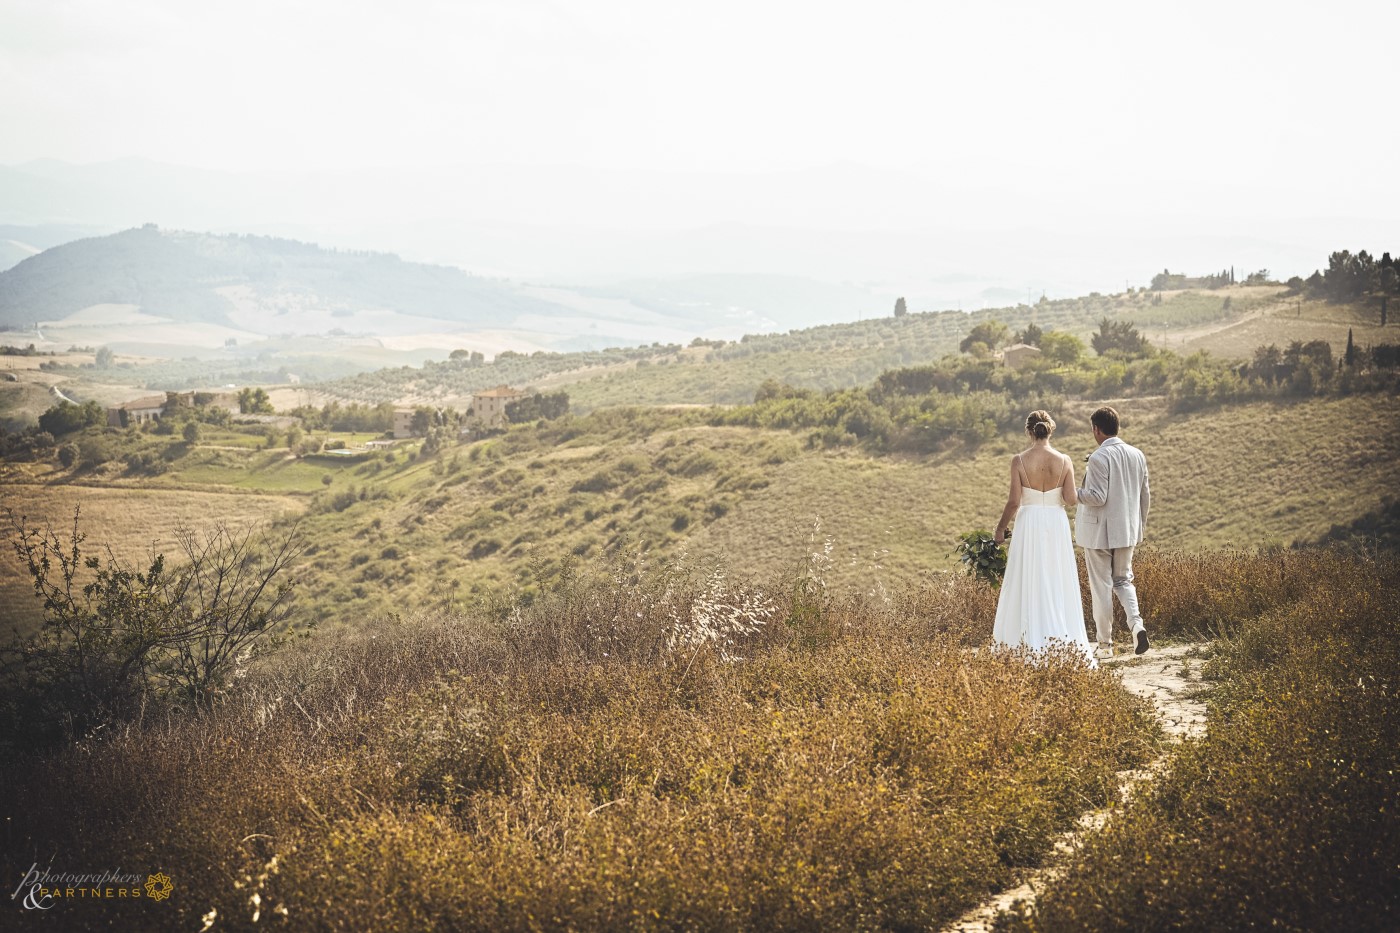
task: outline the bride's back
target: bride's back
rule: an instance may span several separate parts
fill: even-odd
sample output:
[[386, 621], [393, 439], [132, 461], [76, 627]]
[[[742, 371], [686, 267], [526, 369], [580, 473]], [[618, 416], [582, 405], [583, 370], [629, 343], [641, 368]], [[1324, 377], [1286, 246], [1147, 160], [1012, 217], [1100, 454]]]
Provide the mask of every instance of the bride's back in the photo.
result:
[[1071, 465], [1067, 456], [1047, 444], [1033, 446], [1019, 454], [1023, 486], [1042, 491], [1047, 491], [1057, 488], [1064, 480]]

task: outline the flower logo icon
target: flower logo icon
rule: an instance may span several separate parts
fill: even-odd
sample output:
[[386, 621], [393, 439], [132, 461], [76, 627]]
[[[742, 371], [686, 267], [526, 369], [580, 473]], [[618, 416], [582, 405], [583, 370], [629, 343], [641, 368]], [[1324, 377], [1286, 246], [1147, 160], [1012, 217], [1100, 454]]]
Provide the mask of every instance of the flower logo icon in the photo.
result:
[[161, 872], [153, 875], [149, 875], [144, 887], [149, 897], [157, 902], [169, 897], [173, 889], [173, 884], [171, 880], [165, 873]]

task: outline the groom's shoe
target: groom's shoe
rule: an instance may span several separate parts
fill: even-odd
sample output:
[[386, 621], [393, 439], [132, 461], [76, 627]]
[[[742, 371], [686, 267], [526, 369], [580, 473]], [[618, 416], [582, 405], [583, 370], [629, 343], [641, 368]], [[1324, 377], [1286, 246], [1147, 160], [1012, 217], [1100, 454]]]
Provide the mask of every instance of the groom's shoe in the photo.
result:
[[1097, 660], [1112, 660], [1114, 656], [1114, 650], [1112, 645], [1104, 645], [1100, 644], [1095, 651], [1095, 656]]
[[1149, 648], [1149, 643], [1147, 634], [1144, 627], [1140, 627], [1134, 632], [1135, 642], [1134, 654], [1139, 655], [1145, 654]]

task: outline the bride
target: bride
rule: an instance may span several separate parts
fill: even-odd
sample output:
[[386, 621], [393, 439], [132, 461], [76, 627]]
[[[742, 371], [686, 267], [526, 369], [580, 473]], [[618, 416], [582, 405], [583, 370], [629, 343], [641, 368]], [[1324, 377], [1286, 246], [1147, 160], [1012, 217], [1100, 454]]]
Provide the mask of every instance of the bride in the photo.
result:
[[1050, 438], [1057, 426], [1047, 411], [1035, 410], [1025, 420], [1031, 446], [1011, 459], [1009, 496], [994, 536], [998, 545], [1006, 539], [1008, 525], [1014, 514], [1016, 521], [998, 604], [993, 636], [997, 643], [1043, 649], [1055, 644], [1081, 651], [1091, 666], [1096, 665], [1093, 649], [1086, 635], [1078, 571], [1065, 507], [1078, 503], [1072, 459], [1051, 447]]

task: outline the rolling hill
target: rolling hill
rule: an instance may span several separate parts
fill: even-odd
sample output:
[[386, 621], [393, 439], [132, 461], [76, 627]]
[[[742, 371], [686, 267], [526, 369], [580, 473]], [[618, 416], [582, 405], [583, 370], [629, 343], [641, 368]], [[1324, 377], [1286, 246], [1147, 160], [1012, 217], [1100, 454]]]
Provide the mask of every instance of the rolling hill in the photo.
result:
[[1115, 295], [1091, 295], [968, 312], [948, 311], [889, 315], [774, 333], [745, 335], [741, 340], [654, 347], [652, 353], [510, 355], [477, 367], [445, 363], [374, 371], [324, 383], [318, 389], [330, 396], [361, 402], [424, 400], [465, 407], [471, 391], [505, 382], [553, 389], [566, 388], [577, 411], [617, 405], [735, 404], [750, 401], [765, 379], [803, 388], [830, 390], [864, 385], [888, 369], [928, 362], [957, 351], [960, 341], [974, 325], [999, 320], [1016, 333], [1029, 325], [1070, 333], [1087, 343], [1103, 318], [1132, 322], [1160, 346], [1188, 350], [1224, 348], [1228, 356], [1247, 359], [1261, 342], [1288, 343], [1294, 334], [1329, 340], [1340, 354], [1351, 326], [1363, 343], [1387, 340], [1381, 328], [1372, 326], [1361, 309], [1307, 301], [1307, 317], [1298, 317], [1282, 286], [1235, 286], [1220, 292], [1191, 290], [1156, 295], [1140, 288]]
[[474, 277], [454, 268], [405, 262], [390, 254], [326, 250], [314, 245], [267, 237], [224, 236], [164, 230], [148, 225], [107, 236], [77, 240], [41, 252], [0, 275], [0, 327], [19, 328], [46, 321], [58, 321], [96, 305], [130, 305], [142, 313], [184, 323], [213, 323], [265, 333], [306, 330], [305, 319], [272, 320], [296, 312], [340, 317], [347, 325], [358, 311], [379, 311], [444, 321], [467, 327], [500, 326], [528, 313], [551, 314], [559, 307], [524, 296], [506, 284]]

